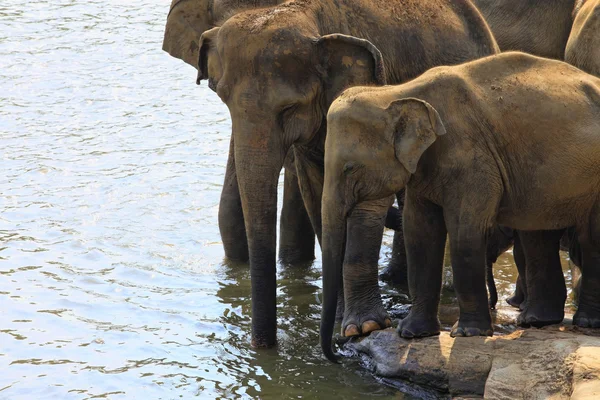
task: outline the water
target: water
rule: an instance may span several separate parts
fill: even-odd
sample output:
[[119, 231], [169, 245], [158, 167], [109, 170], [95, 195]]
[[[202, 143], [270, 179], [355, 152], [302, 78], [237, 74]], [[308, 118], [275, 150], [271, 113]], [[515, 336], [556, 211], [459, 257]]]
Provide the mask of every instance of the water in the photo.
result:
[[[353, 360], [336, 367], [323, 359], [318, 344], [320, 259], [309, 265], [278, 268], [279, 349], [256, 351], [250, 347], [250, 285], [247, 265], [225, 264], [217, 224], [218, 203], [229, 144], [230, 123], [228, 110], [206, 86], [195, 86], [195, 70], [161, 51], [162, 35], [170, 0], [40, 1], [7, 0], [0, 5], [0, 263], [0, 398], [7, 399], [264, 398], [410, 398], [396, 389], [383, 384]], [[508, 255], [503, 257], [497, 275], [501, 299], [511, 292], [515, 269]], [[384, 285], [387, 305], [402, 302], [403, 295]], [[382, 265], [388, 256], [392, 235], [386, 234]]]

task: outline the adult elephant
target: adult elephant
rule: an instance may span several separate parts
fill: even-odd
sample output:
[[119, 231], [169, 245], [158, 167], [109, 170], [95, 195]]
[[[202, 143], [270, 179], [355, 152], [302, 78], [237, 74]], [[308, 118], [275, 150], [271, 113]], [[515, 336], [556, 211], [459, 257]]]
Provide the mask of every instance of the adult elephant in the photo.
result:
[[576, 66], [584, 71], [596, 76], [600, 76], [600, 0], [578, 0], [574, 12], [574, 21], [565, 51], [565, 61]]
[[[473, 0], [490, 26], [502, 51], [517, 50], [544, 57], [563, 60], [589, 73], [600, 76], [600, 0]], [[552, 249], [548, 249], [547, 257], [544, 256], [542, 247], [535, 255], [530, 252], [529, 263], [535, 262], [545, 265], [553, 265], [552, 270], [560, 270], [560, 260], [554, 256], [555, 244]], [[507, 301], [511, 306], [525, 308], [527, 288], [522, 279], [517, 278], [515, 293]], [[526, 260], [517, 234], [515, 240], [515, 259], [520, 275], [524, 275]], [[531, 321], [521, 318], [517, 323], [528, 326]], [[551, 231], [545, 235], [554, 236]]]
[[[408, 81], [435, 65], [455, 64], [496, 53], [499, 49], [486, 23], [469, 0], [293, 0], [275, 7], [241, 13], [229, 19], [222, 26], [204, 33], [200, 41], [198, 82], [207, 79], [210, 86], [228, 106], [232, 118], [235, 162], [249, 246], [252, 287], [252, 341], [255, 346], [270, 346], [276, 343], [276, 296], [275, 263], [277, 182], [286, 155], [293, 146], [302, 195], [316, 233], [321, 241], [321, 202], [323, 182], [324, 143], [326, 131], [326, 114], [330, 104], [343, 89], [356, 85], [378, 85]], [[344, 327], [367, 332], [389, 324], [379, 295], [361, 298], [360, 287], [350, 286], [345, 292]], [[367, 223], [361, 251], [349, 255], [353, 261], [350, 273], [360, 275], [359, 281], [377, 282], [377, 264], [384, 222], [380, 226]], [[324, 269], [324, 277], [332, 272]]]
[[[206, 31], [222, 24], [227, 18], [242, 11], [275, 5], [283, 2], [283, 0], [173, 0], [167, 18], [163, 42], [163, 50], [197, 69], [200, 37]], [[296, 263], [314, 259], [315, 236], [299, 190], [292, 154], [291, 153], [284, 177], [284, 198], [280, 221], [279, 257], [283, 263]], [[232, 138], [230, 151], [219, 208], [219, 227], [226, 257], [231, 260], [244, 262], [248, 261], [248, 247], [235, 169]]]

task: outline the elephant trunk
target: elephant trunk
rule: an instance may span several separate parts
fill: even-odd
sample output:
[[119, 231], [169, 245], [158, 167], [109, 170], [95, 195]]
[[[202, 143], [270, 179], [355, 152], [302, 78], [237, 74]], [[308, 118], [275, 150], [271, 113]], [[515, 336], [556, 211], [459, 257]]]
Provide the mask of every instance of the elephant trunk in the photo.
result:
[[323, 251], [322, 268], [323, 296], [321, 321], [320, 328], [320, 337], [322, 349], [326, 358], [333, 362], [337, 362], [337, 357], [332, 348], [332, 338], [335, 321], [338, 296], [342, 279], [343, 264], [346, 238], [346, 227], [347, 207], [328, 194], [324, 193], [322, 208], [323, 225], [322, 236]]
[[247, 238], [251, 276], [252, 322], [252, 344], [256, 347], [270, 347], [276, 344], [276, 233], [277, 211], [277, 185], [287, 149], [284, 150], [278, 140], [278, 132], [269, 124], [244, 120], [240, 123], [234, 117], [233, 122], [235, 163]]

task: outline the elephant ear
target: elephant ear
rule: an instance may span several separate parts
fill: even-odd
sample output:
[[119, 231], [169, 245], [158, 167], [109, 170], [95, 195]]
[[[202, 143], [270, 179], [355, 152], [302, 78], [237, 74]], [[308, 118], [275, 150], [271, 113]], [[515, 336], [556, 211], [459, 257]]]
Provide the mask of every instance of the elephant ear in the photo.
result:
[[428, 102], [414, 98], [405, 98], [391, 103], [387, 109], [389, 115], [391, 119], [391, 126], [394, 131], [393, 136], [396, 157], [411, 174], [416, 172], [418, 162], [423, 154], [435, 141], [437, 137], [445, 134], [446, 130], [437, 111]]
[[196, 82], [199, 86], [202, 80], [209, 79], [209, 87], [216, 92], [216, 87], [222, 75], [222, 69], [220, 59], [217, 50], [217, 36], [221, 27], [215, 27], [203, 33], [200, 38], [198, 57], [198, 73]]
[[327, 105], [329, 106], [338, 95], [345, 89], [353, 86], [373, 84], [381, 86], [386, 84], [385, 69], [381, 52], [368, 40], [342, 34], [331, 34], [320, 37], [317, 42], [324, 77]]
[[201, 34], [212, 27], [210, 9], [212, 0], [173, 0], [167, 18], [164, 35], [162, 49], [172, 56], [183, 61], [196, 68], [198, 57], [198, 45]]

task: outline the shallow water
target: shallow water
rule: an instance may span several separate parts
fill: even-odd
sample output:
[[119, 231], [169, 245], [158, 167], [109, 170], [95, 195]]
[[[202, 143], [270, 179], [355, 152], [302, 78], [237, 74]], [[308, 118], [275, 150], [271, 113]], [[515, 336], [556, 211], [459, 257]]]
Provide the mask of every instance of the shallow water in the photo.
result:
[[[309, 265], [278, 268], [279, 348], [257, 352], [249, 347], [250, 318], [248, 266], [225, 264], [217, 224], [217, 209], [229, 143], [230, 122], [227, 109], [206, 86], [195, 86], [195, 70], [161, 51], [162, 36], [169, 0], [38, 1], [12, 0], [0, 5], [0, 234], [0, 399], [158, 398], [365, 398], [411, 398], [384, 384], [362, 368], [358, 359], [337, 367], [324, 360], [318, 346], [320, 259]], [[502, 257], [496, 276], [502, 299], [511, 293], [515, 270], [508, 255]], [[407, 296], [383, 285], [387, 305], [404, 303]], [[388, 256], [392, 236], [387, 233], [382, 252], [382, 266]]]

